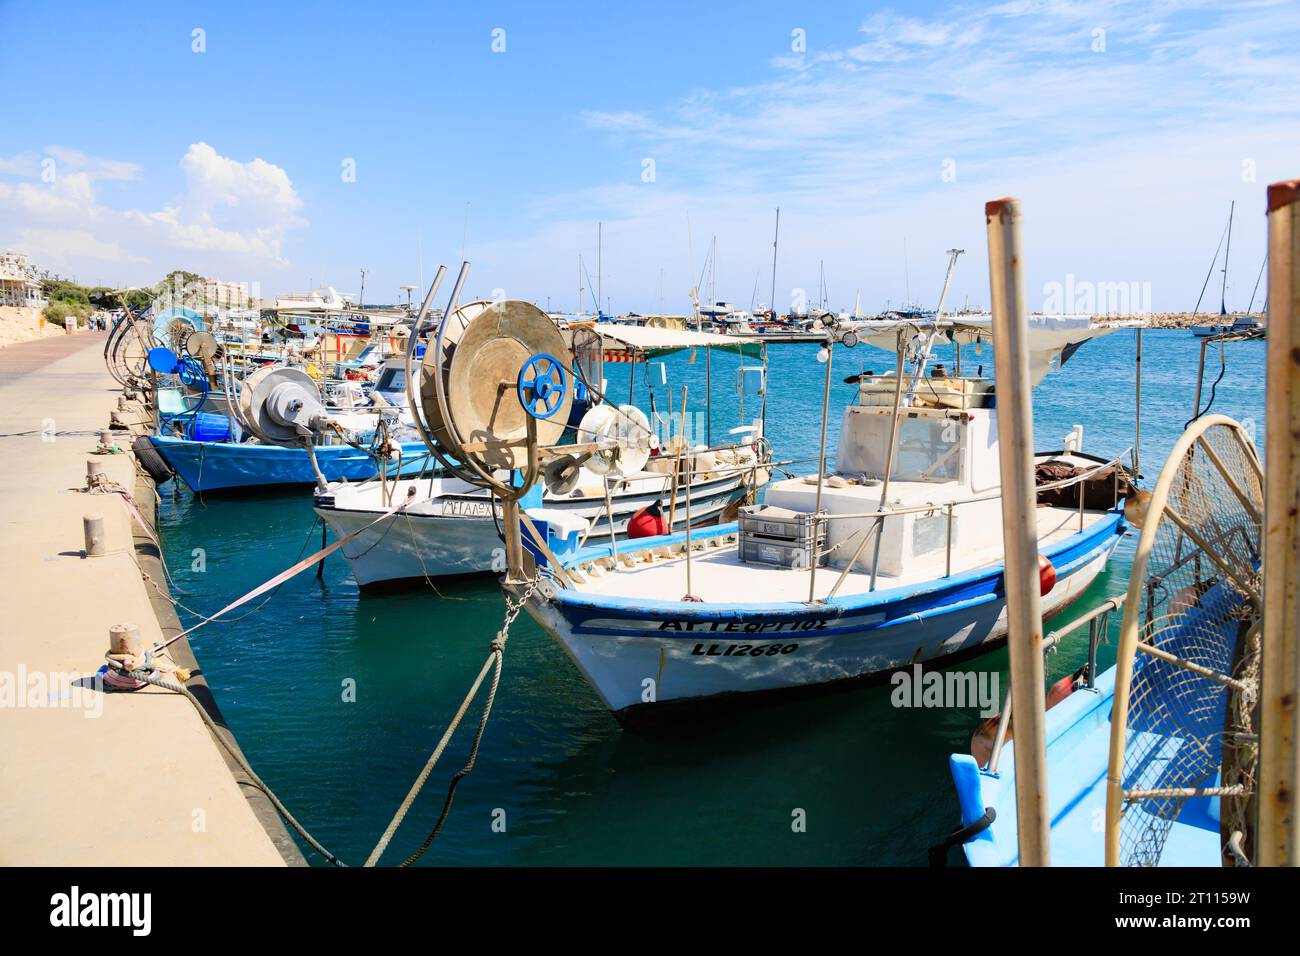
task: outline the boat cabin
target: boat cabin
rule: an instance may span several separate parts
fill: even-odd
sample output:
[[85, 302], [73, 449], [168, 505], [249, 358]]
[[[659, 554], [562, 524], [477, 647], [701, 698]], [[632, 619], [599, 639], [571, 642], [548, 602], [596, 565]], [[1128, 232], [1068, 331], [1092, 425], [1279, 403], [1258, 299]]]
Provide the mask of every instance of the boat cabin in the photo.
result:
[[[878, 554], [874, 544], [860, 555], [854, 568], [895, 577], [927, 557], [943, 558], [949, 545], [958, 552], [1000, 535], [999, 465], [996, 415], [990, 380], [933, 375], [917, 385], [912, 406], [901, 408], [890, 465], [896, 382], [892, 374], [860, 378], [858, 402], [844, 409], [836, 466], [821, 487], [821, 510], [830, 515], [859, 515], [886, 509], [916, 509], [885, 517], [881, 524], [881, 539]], [[827, 564], [838, 569], [849, 565], [860, 541], [878, 523], [873, 516], [827, 521]], [[769, 485], [764, 501], [770, 505], [808, 514], [816, 511], [817, 482], [816, 477], [794, 478]], [[988, 493], [988, 500], [967, 503], [949, 513], [949, 506]], [[881, 498], [887, 468], [891, 474], [885, 501]]]

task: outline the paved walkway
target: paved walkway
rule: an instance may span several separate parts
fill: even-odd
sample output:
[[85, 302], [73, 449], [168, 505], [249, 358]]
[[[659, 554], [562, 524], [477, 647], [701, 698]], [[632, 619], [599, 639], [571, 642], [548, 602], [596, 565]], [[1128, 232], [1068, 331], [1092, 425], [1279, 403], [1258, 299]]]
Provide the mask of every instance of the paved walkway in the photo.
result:
[[[86, 462], [120, 395], [102, 363], [103, 332], [31, 341], [0, 350], [0, 442], [0, 704], [0, 865], [283, 865], [283, 859], [234, 780], [221, 752], [190, 701], [154, 688], [130, 694], [102, 694], [76, 683], [102, 665], [111, 623], [138, 624], [146, 647], [162, 633], [133, 556], [131, 519], [117, 496], [84, 494]], [[109, 554], [98, 558], [83, 558], [83, 515], [94, 512], [104, 514]], [[131, 455], [99, 456], [110, 479], [134, 490], [135, 474]]]

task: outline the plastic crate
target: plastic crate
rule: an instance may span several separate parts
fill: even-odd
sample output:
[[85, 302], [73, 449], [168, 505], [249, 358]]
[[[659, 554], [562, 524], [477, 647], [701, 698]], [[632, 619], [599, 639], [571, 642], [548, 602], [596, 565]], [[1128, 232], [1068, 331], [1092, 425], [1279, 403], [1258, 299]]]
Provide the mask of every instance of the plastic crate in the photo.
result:
[[742, 536], [740, 540], [740, 558], [742, 562], [752, 564], [763, 564], [778, 567], [804, 569], [811, 567], [814, 559], [820, 567], [824, 562], [822, 543], [825, 538], [819, 538], [816, 544], [808, 542], [789, 542], [778, 539], [753, 536]]
[[770, 505], [757, 505], [740, 508], [738, 515], [738, 524], [742, 539], [752, 536], [805, 544], [811, 537], [815, 523], [820, 537], [825, 537], [826, 521], [814, 522], [814, 515]]

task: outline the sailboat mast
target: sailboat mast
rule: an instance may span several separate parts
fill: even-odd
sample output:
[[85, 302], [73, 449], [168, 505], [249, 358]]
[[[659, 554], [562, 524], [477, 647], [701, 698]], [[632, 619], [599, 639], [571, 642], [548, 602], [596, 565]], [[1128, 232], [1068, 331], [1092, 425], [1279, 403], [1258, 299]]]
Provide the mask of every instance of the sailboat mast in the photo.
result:
[[1230, 214], [1227, 235], [1227, 243], [1225, 249], [1225, 260], [1222, 272], [1221, 299], [1221, 315], [1226, 315], [1226, 279], [1228, 268], [1228, 262], [1230, 251], [1233, 214], [1235, 210], [1235, 199], [1230, 206]]
[[601, 302], [603, 294], [603, 223], [598, 222], [598, 270], [597, 307], [596, 313], [598, 318], [600, 316], [602, 307]]
[[779, 220], [780, 210], [777, 206], [774, 232], [771, 295], [769, 306], [773, 319], [776, 317], [775, 294], [777, 263], [777, 257], [779, 238]]
[[[702, 330], [702, 317], [698, 301], [699, 295], [698, 285], [693, 283], [690, 291], [696, 323], [696, 331]], [[688, 211], [687, 216], [688, 238], [688, 251], [690, 262], [690, 276], [695, 277], [694, 268], [693, 234], [690, 215]]]
[[712, 304], [716, 304], [716, 235], [712, 235], [711, 240], [709, 257], [710, 269], [710, 300]]

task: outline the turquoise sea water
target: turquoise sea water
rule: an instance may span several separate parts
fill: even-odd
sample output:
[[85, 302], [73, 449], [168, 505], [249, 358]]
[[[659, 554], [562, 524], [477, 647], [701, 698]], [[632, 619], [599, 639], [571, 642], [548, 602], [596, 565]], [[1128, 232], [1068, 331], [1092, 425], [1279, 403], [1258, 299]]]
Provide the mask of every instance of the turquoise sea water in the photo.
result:
[[[559, 647], [523, 614], [512, 629], [501, 687], [475, 771], [460, 786], [450, 818], [423, 864], [715, 864], [924, 865], [926, 848], [953, 829], [958, 811], [948, 772], [948, 754], [967, 749], [977, 710], [893, 708], [888, 684], [757, 706], [647, 735], [621, 730]], [[341, 556], [329, 558], [322, 582], [307, 571], [235, 621], [204, 626], [193, 637], [194, 648], [232, 728], [257, 771], [317, 838], [352, 865], [363, 861], [422, 766], [482, 663], [504, 607], [492, 578], [397, 594], [360, 595]], [[161, 524], [166, 553], [185, 605], [210, 613], [320, 546], [308, 490], [231, 498], [197, 498], [164, 486]], [[1074, 423], [1084, 424], [1084, 450], [1109, 457], [1133, 445], [1133, 332], [1123, 331], [1089, 344], [1035, 391], [1035, 447], [1056, 449]], [[1191, 413], [1199, 343], [1185, 330], [1144, 333], [1142, 468], [1149, 485]], [[773, 346], [766, 429], [779, 459], [816, 455], [824, 371], [814, 346]], [[1234, 345], [1212, 409], [1242, 420], [1263, 441], [1264, 345]], [[447, 781], [467, 756], [475, 709], [437, 767], [383, 861], [397, 863], [422, 841], [441, 809]], [[834, 351], [829, 448], [834, 451], [840, 412], [855, 390], [841, 379], [859, 370], [892, 368], [893, 355], [861, 346]], [[736, 357], [713, 356], [714, 439], [737, 423]], [[1076, 611], [1125, 589], [1133, 541], [1128, 538]], [[705, 393], [704, 361], [680, 355], [667, 360], [669, 386], [688, 386], [691, 409]], [[1086, 633], [1080, 633], [1047, 659], [1049, 679], [1071, 672], [1086, 659]], [[1005, 689], [1006, 651], [1001, 649], [954, 666], [998, 673]], [[610, 395], [627, 396], [627, 367], [608, 367]], [[993, 370], [988, 347], [978, 356], [968, 347], [962, 362]], [[1216, 349], [1207, 360], [1206, 398], [1219, 369]], [[804, 811], [806, 832], [791, 830], [796, 810]], [[638, 372], [637, 401], [645, 407], [644, 372]], [[206, 571], [194, 572], [195, 549], [202, 549]], [[343, 700], [348, 680], [355, 681], [355, 703]], [[665, 388], [656, 382], [658, 407], [666, 411]], [[1114, 649], [1102, 647], [1101, 664], [1109, 667]]]

